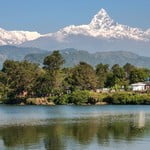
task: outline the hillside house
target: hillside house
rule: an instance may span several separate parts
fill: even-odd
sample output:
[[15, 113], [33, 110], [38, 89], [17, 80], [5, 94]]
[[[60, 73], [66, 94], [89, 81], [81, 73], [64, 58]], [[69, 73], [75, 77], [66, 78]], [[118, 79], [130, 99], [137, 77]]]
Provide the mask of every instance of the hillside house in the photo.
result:
[[131, 83], [131, 87], [132, 91], [148, 91], [146, 90], [150, 89], [150, 82], [140, 82], [132, 84]]

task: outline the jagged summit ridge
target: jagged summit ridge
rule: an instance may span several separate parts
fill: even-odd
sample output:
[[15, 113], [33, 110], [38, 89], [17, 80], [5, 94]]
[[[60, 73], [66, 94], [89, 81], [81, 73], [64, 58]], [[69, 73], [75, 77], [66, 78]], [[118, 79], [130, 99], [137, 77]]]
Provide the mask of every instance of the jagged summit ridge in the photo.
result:
[[82, 35], [94, 37], [101, 38], [112, 39], [110, 38], [121, 39], [137, 40], [144, 41], [150, 41], [150, 34], [149, 30], [145, 31], [142, 30], [137, 28], [133, 28], [126, 25], [122, 25], [114, 21], [108, 14], [105, 9], [101, 9], [93, 18], [90, 23], [86, 25], [82, 25], [76, 26], [74, 25], [68, 26], [64, 28], [53, 34], [49, 34], [50, 36], [54, 36], [58, 41], [62, 41], [65, 40], [66, 37], [70, 35]]
[[98, 29], [103, 28], [107, 28], [111, 26], [116, 25], [116, 24], [113, 19], [111, 19], [109, 15], [107, 13], [105, 9], [101, 9], [94, 17], [91, 22], [90, 24], [91, 28]]

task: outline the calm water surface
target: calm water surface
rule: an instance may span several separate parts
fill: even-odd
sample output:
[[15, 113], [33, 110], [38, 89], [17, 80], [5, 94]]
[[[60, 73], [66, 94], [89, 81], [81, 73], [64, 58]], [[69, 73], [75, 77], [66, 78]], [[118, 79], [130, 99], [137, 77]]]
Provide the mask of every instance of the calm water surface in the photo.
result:
[[52, 106], [54, 107], [46, 106], [10, 106], [0, 105], [0, 150], [55, 150], [139, 150], [143, 149], [144, 150], [149, 149], [150, 145], [150, 106], [84, 106]]

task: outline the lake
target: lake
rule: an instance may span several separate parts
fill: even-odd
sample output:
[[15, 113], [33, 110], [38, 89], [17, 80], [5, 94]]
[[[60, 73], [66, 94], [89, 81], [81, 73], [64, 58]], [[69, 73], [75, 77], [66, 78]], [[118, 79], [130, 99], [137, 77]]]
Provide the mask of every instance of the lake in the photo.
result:
[[0, 150], [55, 150], [134, 150], [149, 149], [150, 145], [150, 106], [142, 106], [138, 105], [132, 106], [128, 105], [124, 106], [117, 106], [113, 105], [103, 106], [14, 106], [0, 105]]

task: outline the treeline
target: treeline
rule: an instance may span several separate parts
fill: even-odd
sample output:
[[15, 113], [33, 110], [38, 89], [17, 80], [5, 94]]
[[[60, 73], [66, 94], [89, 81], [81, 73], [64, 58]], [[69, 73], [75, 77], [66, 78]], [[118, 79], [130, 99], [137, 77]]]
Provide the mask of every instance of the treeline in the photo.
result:
[[[122, 67], [116, 64], [111, 67], [106, 64], [99, 64], [94, 68], [90, 65], [84, 62], [81, 62], [77, 65], [72, 68], [62, 68], [65, 61], [59, 52], [60, 51], [54, 51], [51, 55], [47, 56], [44, 60], [42, 68], [35, 64], [25, 61], [21, 62], [17, 61], [7, 60], [4, 62], [3, 67], [0, 73], [0, 96], [1, 102], [6, 103], [15, 103], [26, 102], [27, 98], [48, 97], [49, 101], [53, 101], [57, 104], [61, 104], [72, 103], [77, 104], [84, 103], [85, 96], [88, 100], [87, 99], [86, 103], [95, 103], [94, 99], [90, 99], [89, 93], [92, 94], [88, 91], [94, 91], [101, 88], [109, 88], [114, 89], [117, 91], [123, 87], [127, 92], [129, 89], [129, 85], [136, 82], [144, 81], [150, 77], [150, 70], [145, 68], [138, 68], [128, 63]], [[96, 100], [99, 99], [93, 92], [92, 95], [93, 97], [97, 97]]]

